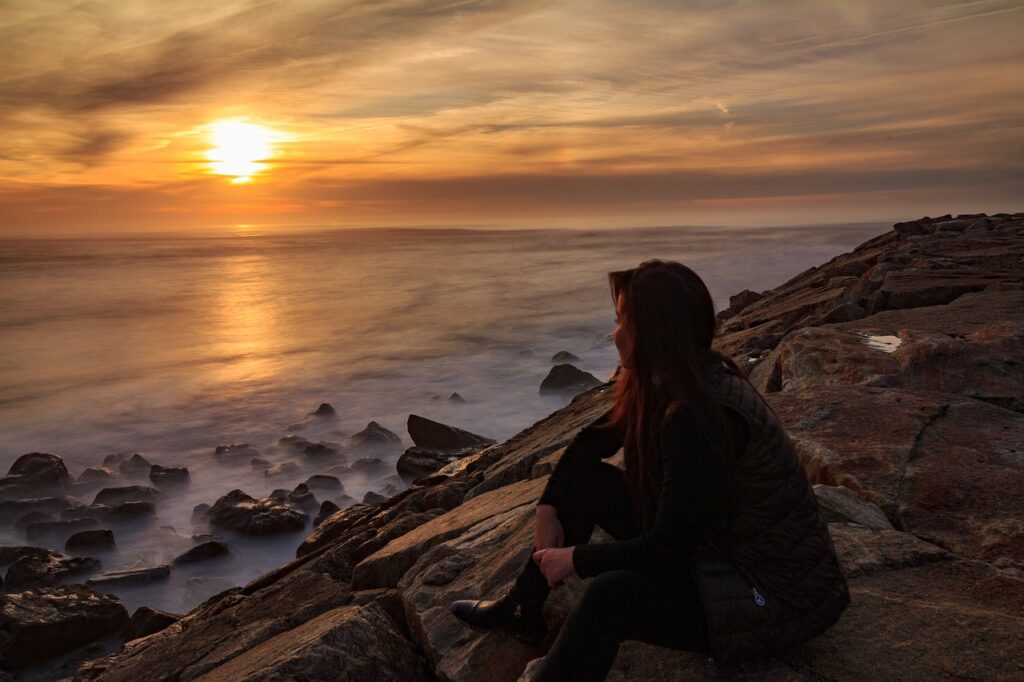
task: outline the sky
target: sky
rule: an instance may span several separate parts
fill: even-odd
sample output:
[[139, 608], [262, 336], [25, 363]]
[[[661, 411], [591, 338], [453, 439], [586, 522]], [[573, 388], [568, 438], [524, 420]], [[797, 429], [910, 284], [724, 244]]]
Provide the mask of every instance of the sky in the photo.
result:
[[129, 234], [165, 230], [209, 231], [271, 227], [429, 225], [615, 227], [634, 225], [767, 225], [906, 220], [939, 213], [1024, 211], [1024, 1], [847, 0], [677, 1], [402, 0], [253, 2], [194, 0], [0, 0], [0, 236]]

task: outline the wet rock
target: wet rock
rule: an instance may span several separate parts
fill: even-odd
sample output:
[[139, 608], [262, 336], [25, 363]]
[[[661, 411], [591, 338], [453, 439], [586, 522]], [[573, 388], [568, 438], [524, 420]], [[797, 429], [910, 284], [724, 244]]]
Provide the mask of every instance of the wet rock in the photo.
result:
[[254, 499], [240, 490], [236, 489], [219, 499], [209, 511], [209, 520], [211, 524], [248, 534], [262, 535], [303, 530], [308, 516], [303, 512], [288, 505], [268, 498]]
[[330, 493], [339, 493], [344, 490], [344, 486], [337, 477], [327, 475], [320, 474], [309, 477], [304, 484], [310, 489]]
[[313, 522], [313, 527], [315, 528], [319, 527], [322, 522], [340, 510], [339, 506], [330, 500], [326, 500], [321, 503], [319, 511]]
[[63, 486], [72, 483], [72, 479], [63, 461], [59, 456], [48, 453], [33, 452], [21, 456], [11, 465], [6, 477], [0, 479], [0, 490], [7, 489], [30, 489]]
[[102, 589], [106, 589], [115, 587], [145, 585], [165, 580], [170, 576], [170, 566], [165, 564], [151, 567], [134, 568], [111, 571], [93, 576], [86, 580], [86, 585]]
[[262, 458], [257, 457], [252, 459], [250, 463], [251, 468], [256, 471], [264, 471], [270, 468], [272, 464], [269, 460]]
[[345, 457], [341, 453], [337, 444], [326, 442], [321, 442], [314, 444], [310, 443], [303, 448], [302, 453], [305, 458], [319, 462], [334, 461], [344, 461]]
[[289, 435], [279, 439], [278, 444], [281, 447], [292, 450], [296, 452], [301, 452], [312, 443], [304, 437], [296, 435]]
[[114, 480], [117, 477], [113, 470], [105, 466], [92, 466], [85, 469], [78, 478], [78, 482], [106, 482]]
[[398, 435], [382, 426], [375, 421], [370, 421], [364, 429], [354, 434], [347, 439], [344, 445], [346, 451], [376, 450], [380, 449], [389, 450], [400, 448], [401, 440]]
[[100, 561], [90, 557], [71, 557], [52, 551], [47, 550], [39, 552], [26, 553], [13, 563], [8, 569], [5, 579], [7, 590], [15, 592], [42, 587], [52, 587], [65, 580], [93, 572], [100, 567]]
[[160, 498], [160, 490], [148, 486], [136, 485], [105, 488], [97, 493], [92, 504], [101, 504], [115, 507], [123, 502], [136, 501], [155, 502]]
[[294, 462], [288, 461], [284, 461], [269, 468], [264, 471], [265, 478], [274, 478], [287, 477], [300, 474], [303, 470], [301, 466]]
[[214, 455], [216, 460], [228, 463], [235, 463], [243, 461], [249, 461], [253, 458], [257, 457], [261, 454], [258, 449], [246, 443], [215, 446]]
[[124, 522], [153, 517], [156, 515], [156, 507], [154, 503], [147, 501], [127, 501], [113, 506], [104, 518], [106, 521], [115, 523]]
[[567, 351], [563, 350], [554, 354], [551, 359], [552, 362], [561, 363], [569, 363], [579, 361], [579, 357]]
[[416, 446], [433, 450], [462, 450], [468, 448], [480, 448], [496, 443], [492, 439], [472, 433], [463, 429], [434, 421], [411, 413], [407, 420], [407, 428], [410, 436]]
[[308, 417], [326, 420], [337, 420], [339, 417], [334, 408], [328, 403], [321, 403], [317, 409], [308, 415]]
[[228, 555], [230, 553], [227, 545], [219, 541], [211, 540], [200, 544], [193, 547], [184, 553], [176, 557], [172, 562], [173, 564], [194, 563]]
[[308, 513], [315, 511], [319, 508], [320, 504], [307, 485], [303, 483], [296, 486], [295, 489], [288, 493], [287, 500], [302, 509]]
[[131, 457], [132, 453], [118, 453], [105, 456], [102, 462], [102, 466], [112, 468]]
[[363, 504], [374, 505], [384, 504], [388, 498], [381, 494], [373, 491], [367, 491], [362, 499]]
[[149, 473], [149, 478], [157, 487], [170, 487], [183, 485], [189, 482], [189, 473], [186, 467], [165, 467], [158, 465], [153, 465]]
[[128, 613], [120, 602], [114, 595], [101, 594], [85, 586], [70, 585], [55, 587], [49, 587], [7, 595], [0, 605], [0, 658], [9, 666], [16, 669], [43, 662], [97, 639], [117, 632], [128, 622]]
[[148, 607], [142, 606], [133, 613], [123, 632], [123, 640], [127, 642], [138, 639], [163, 630], [178, 621], [181, 617], [180, 615]]
[[104, 518], [111, 508], [106, 505], [81, 505], [61, 510], [60, 517], [66, 519], [75, 519], [86, 518], [99, 519]]
[[376, 457], [360, 457], [350, 463], [349, 467], [353, 471], [368, 474], [380, 474], [388, 471], [389, 467], [384, 461]]
[[41, 512], [57, 514], [66, 509], [83, 506], [82, 502], [76, 498], [65, 496], [58, 497], [46, 497], [4, 500], [0, 501], [0, 518], [10, 519], [20, 517], [32, 512]]
[[126, 478], [148, 478], [152, 464], [143, 456], [137, 453], [118, 464], [118, 468], [122, 476]]
[[93, 529], [77, 532], [70, 536], [65, 543], [65, 552], [72, 554], [80, 554], [97, 551], [111, 551], [116, 549], [113, 531], [108, 529]]
[[80, 531], [99, 527], [99, 521], [87, 517], [75, 519], [61, 519], [53, 521], [45, 521], [30, 523], [25, 528], [26, 539], [37, 541], [46, 538], [64, 540], [71, 535]]
[[591, 374], [577, 368], [570, 364], [560, 364], [553, 366], [542, 382], [540, 388], [541, 393], [553, 392], [578, 393], [603, 383]]

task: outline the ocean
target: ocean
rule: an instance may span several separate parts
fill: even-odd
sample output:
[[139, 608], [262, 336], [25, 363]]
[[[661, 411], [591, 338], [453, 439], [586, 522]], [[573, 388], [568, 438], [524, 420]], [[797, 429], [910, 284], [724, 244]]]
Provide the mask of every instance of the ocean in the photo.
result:
[[[766, 290], [889, 229], [884, 223], [752, 228], [678, 227], [584, 230], [386, 228], [313, 231], [299, 234], [79, 239], [0, 240], [0, 472], [25, 452], [60, 454], [73, 475], [117, 452], [140, 453], [155, 464], [188, 466], [191, 484], [163, 495], [155, 525], [130, 529], [117, 536], [118, 553], [104, 559], [105, 569], [165, 561], [190, 542], [192, 509], [238, 487], [256, 497], [296, 485], [315, 471], [270, 480], [247, 467], [226, 470], [211, 457], [216, 445], [247, 442], [279, 461], [273, 445], [288, 433], [339, 440], [375, 421], [411, 444], [405, 425], [410, 412], [503, 441], [569, 401], [537, 391], [557, 351], [567, 350], [580, 358], [574, 365], [604, 380], [616, 367], [617, 353], [610, 337], [615, 317], [606, 274], [654, 258], [682, 261], [704, 278], [720, 310], [738, 290]], [[130, 608], [144, 604], [182, 613], [224, 585], [241, 584], [291, 558], [305, 532], [255, 539], [224, 533], [233, 555], [172, 574], [172, 579], [153, 587], [115, 590]], [[356, 500], [394, 478], [353, 474], [341, 480]], [[341, 417], [328, 433], [303, 419], [322, 402], [329, 402]], [[22, 533], [7, 522], [0, 529], [0, 544], [27, 544]], [[456, 391], [466, 402], [447, 400]]]

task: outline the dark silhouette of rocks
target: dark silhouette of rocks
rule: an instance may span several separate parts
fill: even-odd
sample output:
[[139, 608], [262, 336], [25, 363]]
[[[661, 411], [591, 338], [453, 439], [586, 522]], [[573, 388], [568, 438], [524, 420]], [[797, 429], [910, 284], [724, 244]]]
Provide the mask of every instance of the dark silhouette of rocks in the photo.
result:
[[436, 450], [458, 450], [470, 447], [480, 447], [492, 444], [496, 441], [489, 438], [475, 434], [457, 427], [446, 425], [411, 413], [407, 420], [407, 426], [408, 432], [415, 445]]
[[134, 568], [111, 571], [92, 576], [86, 580], [86, 585], [99, 588], [107, 588], [117, 586], [133, 586], [146, 585], [168, 579], [170, 574], [170, 568], [168, 564], [147, 567]]
[[580, 361], [580, 358], [572, 353], [563, 350], [556, 353], [552, 356], [551, 361], [557, 363], [568, 363]]
[[105, 466], [92, 466], [85, 469], [78, 478], [78, 483], [91, 482], [106, 482], [114, 480], [117, 476], [111, 469]]
[[52, 513], [43, 511], [31, 511], [16, 519], [14, 526], [16, 529], [24, 531], [28, 525], [43, 522], [53, 522], [58, 520], [58, 516]]
[[296, 435], [289, 435], [278, 439], [278, 445], [285, 448], [291, 449], [297, 452], [301, 452], [308, 446], [312, 445], [312, 443], [304, 437]]
[[450, 394], [448, 399], [450, 402], [457, 403], [465, 403], [466, 401], [458, 392], [454, 392]]
[[558, 364], [551, 368], [549, 372], [542, 382], [540, 388], [541, 393], [557, 392], [562, 393], [578, 393], [603, 383], [591, 374], [581, 370], [570, 364]]
[[385, 503], [388, 498], [381, 494], [373, 491], [367, 491], [364, 495], [362, 502], [368, 505], [377, 505]]
[[84, 506], [82, 502], [76, 498], [67, 496], [39, 497], [0, 500], [0, 518], [7, 519], [20, 517], [32, 512], [40, 512], [58, 514], [67, 509]]
[[313, 522], [313, 527], [316, 528], [326, 519], [341, 510], [337, 504], [330, 500], [326, 500], [321, 503], [321, 506]]
[[302, 453], [305, 458], [318, 462], [325, 462], [329, 461], [340, 462], [345, 462], [345, 456], [341, 454], [339, 444], [321, 441], [315, 444], [309, 443], [302, 449]]
[[173, 559], [172, 564], [177, 564], [194, 563], [228, 555], [230, 552], [228, 546], [222, 542], [214, 540], [209, 540], [193, 547], [187, 551]]
[[123, 453], [116, 453], [105, 456], [102, 462], [102, 466], [107, 467], [115, 467], [124, 461], [131, 457], [132, 453]]
[[389, 467], [384, 461], [376, 457], [360, 457], [350, 463], [349, 467], [352, 471], [361, 472], [369, 474], [379, 474], [388, 471]]
[[323, 474], [318, 474], [308, 478], [304, 483], [309, 489], [322, 491], [330, 493], [339, 493], [344, 491], [344, 487], [342, 483], [337, 477]]
[[340, 418], [334, 408], [328, 403], [321, 403], [317, 409], [308, 415], [310, 417], [319, 419], [336, 420]]
[[122, 522], [136, 520], [141, 518], [154, 517], [156, 514], [156, 508], [154, 503], [147, 501], [140, 501], [130, 500], [113, 506], [106, 514], [104, 519], [109, 522]]
[[261, 455], [258, 449], [246, 443], [215, 446], [214, 457], [216, 460], [228, 463], [237, 463], [243, 461], [249, 461], [253, 458]]
[[254, 535], [263, 535], [302, 530], [305, 526], [307, 514], [289, 505], [269, 498], [255, 499], [241, 491], [236, 489], [221, 497], [209, 510], [208, 517], [211, 524], [239, 532]]
[[305, 483], [301, 483], [287, 494], [287, 500], [309, 514], [319, 509], [320, 503]]
[[251, 468], [256, 471], [264, 471], [270, 468], [272, 464], [269, 460], [262, 458], [257, 457], [252, 459], [250, 463]]
[[74, 533], [65, 541], [65, 552], [72, 554], [80, 554], [92, 551], [111, 551], [116, 549], [115, 539], [112, 529], [91, 529]]
[[42, 488], [50, 488], [62, 486], [72, 483], [72, 479], [63, 461], [59, 456], [47, 453], [32, 452], [21, 456], [10, 467], [6, 477], [0, 479], [0, 491], [9, 490], [28, 490]]

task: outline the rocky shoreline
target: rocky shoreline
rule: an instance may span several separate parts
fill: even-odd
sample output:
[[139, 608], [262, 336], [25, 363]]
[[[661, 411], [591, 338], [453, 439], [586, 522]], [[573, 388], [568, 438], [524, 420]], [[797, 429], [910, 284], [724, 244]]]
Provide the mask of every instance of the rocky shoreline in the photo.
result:
[[[631, 643], [622, 648], [610, 680], [767, 679], [1008, 679], [1024, 676], [1020, 651], [1024, 629], [1024, 214], [942, 216], [905, 223], [766, 292], [739, 292], [722, 313], [718, 345], [744, 367], [786, 424], [818, 494], [851, 584], [853, 603], [837, 625], [823, 636], [778, 658], [727, 669], [704, 657]], [[74, 676], [74, 680], [337, 680], [515, 680], [546, 648], [462, 628], [447, 609], [451, 600], [499, 592], [507, 586], [530, 550], [533, 507], [555, 462], [577, 431], [607, 409], [614, 377], [603, 383], [560, 366], [548, 379], [578, 393], [571, 403], [500, 444], [446, 425], [410, 417], [409, 432], [415, 443], [398, 463], [413, 485], [356, 503], [331, 501], [340, 490], [327, 469], [291, 490], [257, 500], [236, 489], [197, 514], [199, 521], [241, 532], [295, 529], [314, 513], [319, 521], [290, 562], [243, 586], [220, 591], [183, 616], [141, 608], [131, 617], [115, 597], [103, 593], [104, 580], [157, 580], [177, 565], [215, 559], [230, 549], [218, 538], [199, 533], [174, 562], [127, 576], [102, 577], [76, 547], [102, 547], [117, 540], [87, 520], [95, 516], [55, 497], [38, 497], [18, 514], [50, 514], [24, 522], [36, 533], [76, 530], [68, 554], [32, 547], [0, 548], [0, 564], [9, 565], [0, 616], [1, 667], [31, 677], [45, 664], [53, 677]], [[113, 463], [122, 473], [145, 470], [154, 486], [112, 486], [93, 502], [106, 514], [146, 515], [164, 487], [182, 482], [189, 472], [128, 458]], [[0, 483], [0, 490], [63, 489], [75, 484], [52, 456], [33, 454]], [[578, 596], [582, 584], [573, 578], [548, 601], [548, 623], [556, 625]], [[238, 446], [226, 446], [214, 456], [242, 460], [248, 466], [284, 467]], [[297, 442], [305, 458], [331, 458], [330, 445]], [[370, 423], [362, 440], [395, 445]], [[372, 456], [361, 454], [342, 465], [373, 467]], [[97, 467], [89, 484], [102, 486], [107, 475]], [[310, 418], [331, 418], [323, 405]], [[63, 584], [80, 578], [96, 587]]]

